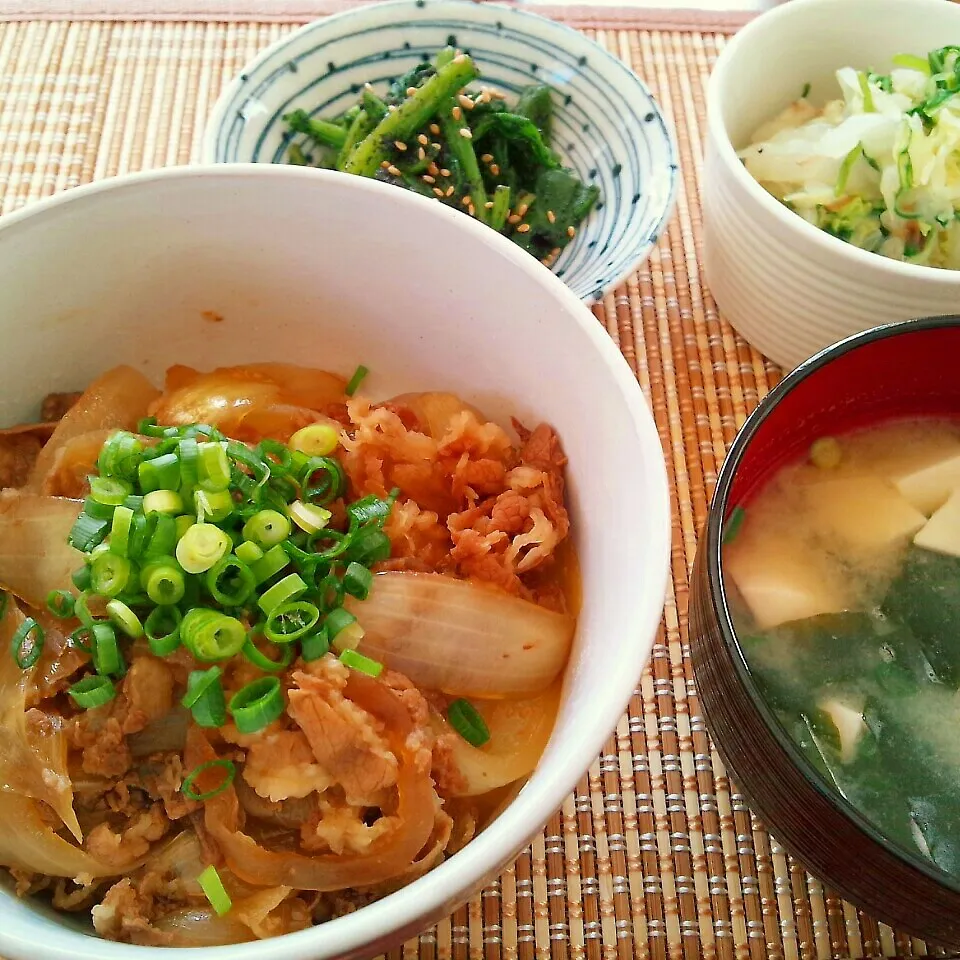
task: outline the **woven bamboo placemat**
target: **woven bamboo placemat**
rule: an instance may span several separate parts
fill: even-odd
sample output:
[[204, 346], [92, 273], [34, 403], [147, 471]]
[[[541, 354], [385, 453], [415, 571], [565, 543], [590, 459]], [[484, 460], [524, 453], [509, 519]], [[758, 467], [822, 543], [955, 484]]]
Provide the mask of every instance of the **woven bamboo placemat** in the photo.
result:
[[[701, 215], [698, 196], [706, 78], [732, 24], [686, 16], [675, 22], [626, 10], [619, 23], [609, 9], [594, 16], [583, 6], [568, 13], [570, 21], [626, 61], [644, 78], [676, 126], [683, 171], [677, 214], [648, 262], [594, 311], [619, 346], [649, 398], [662, 439], [673, 490], [673, 582], [653, 657], [623, 718], [591, 770], [514, 866], [453, 916], [391, 955], [391, 960], [594, 958], [808, 958], [927, 955], [926, 947], [858, 912], [802, 870], [754, 818], [727, 777], [704, 729], [689, 662], [686, 629], [688, 581], [697, 539], [726, 447], [749, 412], [780, 376], [722, 320], [700, 276]], [[88, 19], [81, 21], [25, 20], [0, 22], [0, 213], [83, 182], [139, 169], [185, 163], [198, 156], [203, 121], [221, 89], [256, 52], [294, 27], [290, 23], [200, 20], [140, 22]]]

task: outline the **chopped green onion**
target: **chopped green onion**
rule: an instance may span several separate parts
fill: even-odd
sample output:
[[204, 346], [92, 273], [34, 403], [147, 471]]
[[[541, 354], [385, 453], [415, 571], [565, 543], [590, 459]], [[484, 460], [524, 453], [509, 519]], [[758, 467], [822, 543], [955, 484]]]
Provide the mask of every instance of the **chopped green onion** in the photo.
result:
[[159, 490], [166, 490], [175, 491], [179, 489], [181, 481], [179, 456], [175, 453], [170, 452], [141, 462], [138, 469], [140, 487], [144, 494]]
[[184, 707], [190, 709], [194, 720], [201, 727], [213, 728], [222, 726], [226, 721], [226, 701], [221, 680], [222, 670], [215, 666], [205, 670], [191, 671], [188, 677], [187, 690], [181, 702]]
[[274, 475], [282, 476], [289, 472], [292, 462], [292, 454], [290, 449], [284, 444], [272, 439], [267, 438], [260, 441], [257, 450], [265, 462], [269, 464]]
[[35, 619], [28, 617], [20, 625], [15, 632], [11, 641], [11, 653], [18, 666], [21, 670], [26, 670], [33, 666], [41, 656], [44, 647], [45, 633], [43, 629]]
[[347, 396], [353, 396], [360, 385], [370, 371], [363, 365], [358, 365], [354, 373], [346, 385], [344, 392]]
[[226, 519], [233, 512], [235, 504], [231, 494], [228, 490], [210, 491], [203, 489], [194, 490], [195, 509], [199, 523], [208, 520], [219, 523]]
[[343, 577], [343, 587], [345, 592], [361, 600], [365, 600], [369, 594], [373, 579], [373, 575], [370, 570], [353, 560], [347, 567]]
[[83, 512], [96, 519], [101, 520], [111, 520], [116, 506], [99, 503], [91, 497], [86, 497], [83, 502]]
[[346, 557], [368, 567], [379, 561], [389, 559], [392, 550], [392, 546], [388, 536], [375, 526], [358, 530], [346, 552]]
[[847, 181], [855, 163], [863, 154], [863, 143], [858, 143], [852, 148], [844, 158], [840, 166], [835, 188], [835, 193], [837, 197], [842, 196], [846, 188]]
[[128, 636], [135, 639], [143, 635], [143, 626], [140, 620], [127, 604], [119, 600], [113, 599], [106, 604], [106, 611], [110, 619]]
[[735, 539], [741, 528], [746, 516], [746, 512], [744, 507], [740, 505], [736, 505], [731, 512], [724, 527], [721, 540], [724, 545], [731, 543]]
[[177, 603], [183, 598], [186, 587], [184, 574], [171, 556], [157, 559], [144, 566], [141, 572], [140, 581], [150, 600], [157, 604], [164, 605]]
[[264, 552], [258, 545], [251, 541], [244, 541], [237, 545], [234, 551], [237, 558], [247, 565], [250, 566], [260, 559], [264, 556]]
[[473, 705], [466, 699], [460, 698], [450, 704], [447, 711], [447, 718], [451, 725], [464, 740], [475, 747], [481, 747], [490, 740], [490, 732], [483, 718]]
[[198, 607], [190, 610], [184, 615], [180, 628], [180, 637], [185, 647], [200, 661], [211, 662], [230, 659], [242, 649], [246, 636], [246, 631], [242, 622], [233, 617], [211, 609]]
[[178, 543], [176, 549], [176, 557], [182, 568], [188, 573], [196, 574], [205, 572], [215, 565], [228, 551], [233, 546], [229, 535], [213, 524], [205, 523], [197, 523], [188, 529]]
[[253, 664], [260, 669], [269, 672], [277, 672], [289, 666], [293, 661], [295, 654], [295, 649], [292, 644], [282, 645], [270, 645], [275, 649], [281, 650], [281, 660], [274, 661], [259, 650], [249, 636], [242, 650], [243, 655]]
[[263, 677], [247, 685], [232, 696], [229, 705], [229, 710], [240, 733], [247, 734], [254, 733], [262, 729], [280, 717], [284, 710], [284, 702], [279, 680], [275, 677]]
[[144, 559], [154, 559], [162, 557], [170, 557], [175, 551], [176, 544], [178, 540], [176, 519], [166, 514], [157, 514], [156, 519], [156, 526], [143, 552]]
[[[327, 562], [340, 556], [351, 546], [354, 536], [344, 534], [334, 530], [324, 530], [309, 538], [308, 543], [311, 548], [316, 551], [315, 556], [320, 562]], [[321, 545], [329, 542], [331, 545], [323, 549], [317, 549]]]
[[55, 616], [61, 619], [67, 619], [73, 617], [75, 604], [76, 601], [74, 595], [67, 591], [63, 590], [51, 590], [46, 599], [46, 604], [49, 611]]
[[811, 84], [808, 82], [804, 84], [802, 89], [800, 99], [806, 99], [811, 91]]
[[267, 550], [261, 559], [254, 562], [251, 567], [258, 585], [266, 582], [289, 565], [290, 559], [283, 547], [278, 545]]
[[209, 865], [198, 875], [197, 880], [205, 895], [218, 916], [223, 916], [232, 909], [232, 901], [224, 886], [215, 866]]
[[346, 508], [351, 527], [359, 527], [375, 521], [382, 522], [387, 518], [399, 493], [399, 488], [394, 488], [386, 499], [381, 499], [373, 495], [369, 495], [355, 501]]
[[323, 507], [314, 504], [296, 500], [288, 508], [290, 517], [299, 528], [308, 533], [315, 533], [324, 528], [332, 518], [332, 513]]
[[339, 433], [332, 425], [324, 423], [315, 423], [300, 429], [291, 436], [289, 446], [291, 450], [302, 452], [310, 457], [325, 457], [329, 455], [336, 449], [339, 442]]
[[[183, 781], [181, 791], [188, 799], [201, 802], [211, 799], [228, 789], [234, 780], [236, 769], [235, 764], [230, 760], [220, 758], [204, 762], [192, 770]], [[197, 792], [194, 788], [194, 784], [198, 778], [206, 772], [213, 769], [220, 769], [224, 770], [223, 780], [213, 788], [203, 793]]]
[[150, 612], [144, 623], [144, 632], [147, 638], [151, 651], [158, 656], [167, 656], [180, 646], [180, 626], [182, 619], [182, 615], [176, 606], [157, 606]]
[[134, 515], [134, 511], [124, 506], [117, 506], [113, 513], [109, 543], [111, 551], [121, 557], [129, 557], [129, 541]]
[[894, 65], [905, 69], [909, 69], [918, 71], [930, 77], [930, 65], [928, 60], [920, 57], [908, 54], [898, 54], [893, 57], [892, 61]]
[[363, 673], [374, 678], [378, 677], [383, 669], [383, 664], [359, 653], [352, 649], [346, 649], [340, 654], [339, 659], [345, 666]]
[[199, 483], [203, 489], [211, 492], [226, 491], [230, 484], [231, 477], [230, 464], [225, 447], [221, 442], [199, 443]]
[[116, 695], [116, 690], [113, 683], [106, 677], [100, 676], [88, 676], [75, 683], [66, 691], [78, 706], [84, 709], [92, 709], [103, 705], [111, 701]]
[[74, 609], [74, 614], [81, 624], [88, 625], [94, 622], [94, 617], [90, 612], [88, 606], [88, 601], [92, 594], [90, 591], [82, 591], [75, 600]]
[[343, 469], [338, 460], [328, 457], [313, 457], [300, 469], [299, 480], [303, 490], [302, 499], [322, 505], [330, 502], [343, 494], [346, 489], [346, 479]]
[[275, 546], [290, 536], [292, 529], [290, 522], [287, 517], [277, 511], [268, 509], [260, 511], [248, 520], [243, 528], [243, 535], [245, 540], [252, 541], [262, 548], [267, 548]]
[[73, 572], [71, 579], [75, 587], [80, 591], [89, 590], [91, 582], [90, 568], [85, 564]]
[[326, 625], [317, 632], [306, 637], [301, 640], [301, 656], [305, 662], [309, 662], [319, 659], [327, 654], [330, 649], [330, 644]]
[[138, 437], [126, 431], [118, 431], [109, 437], [102, 447], [97, 463], [98, 472], [103, 477], [119, 477], [123, 479], [132, 480], [137, 476], [139, 464], [143, 451], [143, 447]]
[[316, 605], [305, 601], [284, 602], [272, 609], [263, 627], [263, 632], [266, 638], [275, 644], [287, 644], [305, 635], [316, 625], [320, 617], [320, 612]]
[[182, 515], [174, 518], [176, 533], [176, 539], [178, 540], [182, 538], [190, 527], [194, 526], [197, 522], [196, 517], [192, 515]]
[[115, 477], [91, 476], [89, 480], [91, 498], [99, 504], [111, 506], [120, 506], [132, 492], [132, 486], [123, 480]]
[[192, 491], [199, 481], [199, 445], [195, 437], [185, 437], [179, 441], [178, 450], [180, 463], [181, 489], [185, 491]]
[[335, 573], [329, 572], [317, 584], [316, 593], [322, 612], [327, 613], [341, 606], [344, 600], [345, 592], [342, 581]]
[[118, 674], [122, 672], [124, 665], [118, 646], [114, 629], [110, 624], [102, 621], [96, 621], [88, 627], [91, 643], [94, 668], [98, 674], [105, 675]]
[[330, 611], [326, 616], [325, 623], [331, 643], [338, 651], [348, 648], [355, 648], [363, 636], [363, 631], [359, 627], [355, 616], [342, 607]]
[[268, 615], [277, 607], [284, 602], [295, 599], [307, 591], [307, 585], [297, 573], [290, 573], [264, 592], [258, 599], [258, 605], [263, 612]]
[[869, 113], [876, 112], [872, 91], [870, 87], [868, 75], [862, 72], [858, 72], [857, 76], [863, 99], [863, 113]]
[[110, 552], [105, 552], [97, 556], [92, 563], [91, 570], [92, 585], [95, 592], [108, 597], [114, 597], [120, 594], [126, 587], [131, 577], [132, 565], [128, 559]]
[[155, 530], [161, 514], [153, 513], [146, 515], [141, 511], [134, 512], [129, 534], [128, 551], [128, 556], [132, 558], [139, 558], [147, 548]]
[[179, 493], [172, 490], [160, 489], [145, 494], [143, 501], [143, 510], [145, 514], [155, 513], [173, 516], [182, 513], [184, 507], [183, 500]]
[[256, 579], [250, 568], [235, 556], [229, 554], [216, 563], [205, 575], [205, 585], [215, 601], [225, 607], [238, 607], [243, 605], [255, 591]]
[[109, 519], [95, 517], [84, 511], [79, 515], [68, 536], [68, 543], [76, 549], [84, 553], [88, 552], [101, 543], [107, 534], [110, 524]]

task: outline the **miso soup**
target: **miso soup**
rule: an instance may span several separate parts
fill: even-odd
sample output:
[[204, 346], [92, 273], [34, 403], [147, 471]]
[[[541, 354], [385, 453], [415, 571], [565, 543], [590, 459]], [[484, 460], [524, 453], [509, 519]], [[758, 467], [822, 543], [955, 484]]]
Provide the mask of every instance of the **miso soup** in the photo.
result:
[[737, 633], [750, 668], [771, 708], [829, 786], [839, 792], [888, 838], [960, 878], [960, 422], [898, 421], [814, 443], [804, 461], [784, 467], [748, 502], [736, 507], [728, 520], [722, 551], [723, 571]]

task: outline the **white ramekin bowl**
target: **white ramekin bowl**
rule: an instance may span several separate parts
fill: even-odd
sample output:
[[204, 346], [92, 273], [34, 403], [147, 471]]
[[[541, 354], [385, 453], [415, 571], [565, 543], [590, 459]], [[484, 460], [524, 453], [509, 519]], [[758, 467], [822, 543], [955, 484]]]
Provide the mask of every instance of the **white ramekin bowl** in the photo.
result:
[[649, 656], [664, 603], [669, 549], [669, 505], [663, 453], [652, 418], [629, 367], [588, 309], [557, 278], [505, 238], [449, 208], [374, 181], [296, 167], [249, 164], [175, 169], [125, 177], [73, 190], [3, 218], [0, 228], [0, 311], [4, 348], [0, 356], [0, 425], [27, 419], [45, 392], [81, 387], [106, 368], [126, 361], [158, 380], [177, 361], [203, 367], [274, 358], [346, 372], [362, 361], [372, 371], [365, 385], [375, 397], [424, 388], [455, 391], [496, 418], [545, 419], [555, 425], [567, 453], [573, 528], [581, 564], [583, 607], [556, 728], [540, 764], [506, 811], [464, 849], [413, 884], [353, 914], [272, 941], [199, 949], [140, 947], [99, 940], [67, 919], [0, 888], [0, 955], [11, 960], [155, 960], [162, 953], [174, 960], [351, 960], [381, 953], [449, 913], [514, 856], [561, 805], [616, 725]]
[[898, 52], [925, 55], [931, 49], [960, 41], [960, 6], [941, 0], [792, 0], [759, 16], [729, 42], [718, 59], [708, 88], [708, 125], [702, 196], [704, 227], [704, 261], [706, 280], [724, 316], [754, 346], [783, 367], [792, 368], [821, 349], [849, 335], [880, 324], [919, 316], [956, 313], [960, 307], [960, 272], [897, 262], [862, 250], [822, 232], [782, 205], [753, 179], [736, 155], [758, 126], [799, 97], [808, 82], [814, 103], [839, 96], [834, 72], [843, 65], [885, 72]]

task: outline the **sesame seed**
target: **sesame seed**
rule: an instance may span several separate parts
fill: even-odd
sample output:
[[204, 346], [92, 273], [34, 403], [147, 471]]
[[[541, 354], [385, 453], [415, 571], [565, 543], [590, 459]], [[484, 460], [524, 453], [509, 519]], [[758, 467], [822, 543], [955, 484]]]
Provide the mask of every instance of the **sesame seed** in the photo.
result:
[[460, 122], [462, 117], [462, 112], [459, 106], [454, 106], [451, 112], [452, 117], [455, 121]]
[[468, 205], [467, 211], [470, 216], [476, 216], [476, 213], [474, 205], [472, 203]]
[[391, 165], [389, 160], [383, 160], [381, 163], [381, 168], [386, 169]]
[[435, 162], [431, 162], [428, 167], [428, 173], [435, 177], [440, 175], [440, 171]]
[[575, 236], [576, 232], [575, 228], [572, 225], [568, 227], [567, 232], [568, 236], [572, 238]]
[[442, 149], [441, 144], [437, 142], [433, 142], [431, 145], [434, 150], [438, 152]]
[[500, 172], [500, 167], [496, 164], [491, 164], [489, 168], [492, 175], [498, 176]]
[[387, 169], [388, 173], [395, 177], [401, 177], [401, 171], [394, 165], [390, 165]]
[[402, 152], [407, 150], [407, 144], [401, 141], [394, 141], [394, 145], [396, 149]]
[[421, 133], [418, 137], [418, 141], [421, 145], [426, 146], [429, 144], [429, 139], [426, 135]]
[[522, 218], [527, 212], [529, 208], [529, 204], [524, 203], [519, 206], [517, 210], [517, 214]]
[[397, 105], [393, 104], [389, 104], [391, 105], [388, 105], [388, 112], [392, 113], [396, 111], [397, 109]]
[[478, 98], [479, 101], [485, 103], [489, 103], [491, 98], [488, 90], [483, 89], [480, 94]]
[[441, 176], [447, 178], [451, 176], [451, 171], [446, 168], [441, 168], [439, 172]]
[[518, 224], [521, 218], [517, 214], [513, 214], [508, 217], [508, 223], [513, 224]]
[[434, 194], [439, 198], [442, 198], [444, 195], [444, 191], [439, 188], [435, 187], [433, 189]]
[[487, 163], [487, 164], [492, 163], [494, 159], [493, 155], [489, 153], [484, 153], [481, 157], [482, 162]]
[[471, 198], [468, 196], [466, 196], [461, 199], [461, 204], [465, 206], [469, 206], [471, 203]]
[[459, 134], [466, 139], [472, 139], [472, 133], [470, 129], [466, 127], [464, 127], [459, 130]]
[[463, 53], [458, 53], [451, 62], [459, 64], [466, 62], [466, 57]]
[[487, 201], [485, 204], [485, 208], [488, 209], [492, 209], [494, 205], [494, 201]]
[[449, 197], [453, 195], [454, 193], [454, 189], [455, 189], [451, 184], [446, 191], [445, 196]]
[[551, 224], [556, 222], [556, 215], [552, 210], [548, 210], [546, 214], [548, 220]]
[[439, 125], [435, 123], [432, 123], [429, 128], [431, 132], [435, 135], [439, 135], [441, 132]]
[[549, 255], [555, 259], [561, 252], [561, 247], [556, 247], [551, 250]]
[[426, 158], [426, 154], [424, 148], [419, 146], [418, 151], [418, 159], [422, 161]]
[[531, 228], [529, 223], [521, 223], [517, 228], [517, 232], [522, 233], [529, 232]]
[[469, 97], [461, 93], [458, 96], [458, 101], [464, 109], [470, 110], [474, 109], [475, 105], [474, 101]]
[[435, 177], [428, 175], [423, 175], [422, 180], [426, 183], [431, 185], [436, 183]]
[[407, 88], [406, 92], [407, 96], [412, 96], [417, 93], [417, 88], [416, 88], [412, 86]]

